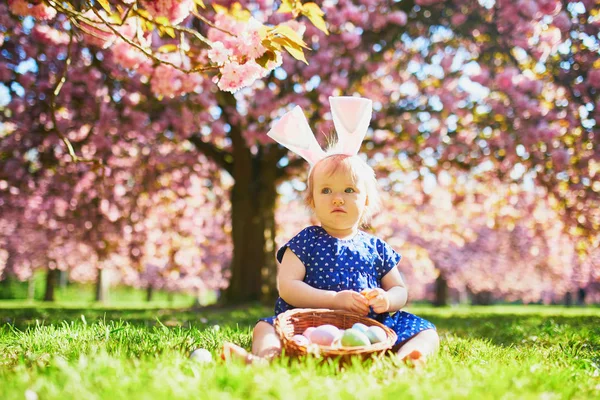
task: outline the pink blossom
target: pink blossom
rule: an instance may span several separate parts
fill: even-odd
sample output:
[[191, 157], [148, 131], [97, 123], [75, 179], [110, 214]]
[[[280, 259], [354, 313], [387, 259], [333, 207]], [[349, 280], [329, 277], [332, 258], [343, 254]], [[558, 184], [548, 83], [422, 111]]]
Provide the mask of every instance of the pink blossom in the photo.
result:
[[55, 9], [43, 3], [40, 3], [36, 5], [30, 3], [25, 0], [9, 0], [9, 5], [10, 11], [14, 14], [18, 16], [28, 16], [30, 15], [36, 19], [41, 21], [54, 19], [57, 13]]
[[246, 63], [241, 65], [234, 62], [227, 64], [220, 69], [222, 75], [218, 83], [219, 88], [224, 91], [234, 92], [243, 87], [251, 85], [256, 79], [260, 78], [264, 70], [261, 66], [252, 61]]
[[420, 6], [425, 6], [425, 7], [434, 5], [440, 1], [436, 0], [415, 0], [415, 3]]
[[149, 62], [148, 57], [142, 52], [133, 46], [121, 40], [120, 40], [110, 48], [111, 50], [115, 61], [123, 67], [129, 69], [135, 69], [139, 68], [143, 64]]
[[[88, 20], [97, 22], [97, 24], [91, 24], [81, 20], [82, 29], [84, 36], [84, 40], [88, 43], [103, 49], [108, 48], [114, 41], [117, 37], [108, 27], [102, 26], [102, 22], [95, 14], [93, 10], [89, 10], [84, 13], [84, 17]], [[103, 18], [107, 17], [105, 11], [99, 11]]]
[[154, 70], [151, 77], [151, 84], [152, 92], [156, 94], [168, 97], [173, 97], [195, 91], [200, 86], [203, 81], [202, 75], [195, 73], [187, 74], [167, 64], [159, 64]]
[[570, 18], [565, 11], [562, 11], [556, 15], [553, 20], [555, 26], [562, 32], [568, 32], [572, 25]]
[[31, 8], [31, 15], [36, 19], [42, 21], [46, 21], [54, 19], [57, 13], [55, 9], [42, 3], [36, 5]]
[[69, 36], [66, 32], [55, 29], [48, 25], [36, 24], [33, 28], [31, 32], [32, 37], [37, 41], [41, 42], [45, 44], [56, 46], [65, 45], [69, 43]]
[[144, 7], [154, 18], [159, 17], [166, 17], [172, 24], [177, 24], [183, 21], [190, 13], [194, 4], [194, 0], [142, 0], [142, 4]]
[[527, 17], [532, 19], [537, 17], [539, 12], [539, 8], [538, 5], [535, 0], [520, 0], [518, 5], [518, 9], [521, 13]]
[[570, 158], [568, 151], [564, 149], [556, 149], [552, 151], [551, 156], [555, 171], [563, 171], [568, 165]]
[[496, 80], [497, 83], [500, 90], [506, 91], [512, 88], [513, 84], [513, 78], [515, 75], [514, 71], [510, 69], [508, 69], [504, 71], [497, 75]]
[[451, 23], [453, 27], [459, 27], [466, 22], [467, 18], [467, 16], [461, 12], [456, 12], [452, 15], [451, 19]]
[[600, 68], [595, 68], [597, 69], [593, 69], [588, 72], [587, 80], [590, 85], [596, 89], [600, 89]]
[[359, 33], [355, 32], [344, 32], [340, 35], [342, 39], [345, 44], [346, 48], [351, 49], [353, 49], [359, 46], [361, 41], [361, 36]]
[[555, 15], [559, 12], [561, 11], [562, 6], [560, 1], [558, 0], [540, 0], [539, 3], [540, 7], [540, 11], [546, 15], [551, 15], [551, 16]]
[[407, 16], [405, 12], [401, 11], [395, 11], [388, 15], [388, 20], [389, 22], [397, 25], [402, 26], [406, 25], [407, 21]]
[[219, 65], [224, 64], [229, 61], [229, 57], [234, 53], [230, 49], [226, 48], [222, 42], [217, 41], [212, 43], [211, 48], [208, 52], [208, 56], [210, 60]]
[[489, 71], [487, 68], [483, 68], [479, 73], [470, 77], [471, 80], [484, 86], [486, 86], [489, 82], [488, 83], [490, 76]]
[[262, 45], [262, 41], [259, 32], [254, 30], [250, 30], [244, 32], [238, 36], [238, 44], [237, 48], [238, 52], [238, 55], [245, 56], [251, 59], [256, 59], [262, 56], [266, 52], [266, 48]]
[[30, 7], [30, 3], [29, 3], [25, 0], [9, 0], [9, 8], [11, 12], [15, 15], [20, 16], [27, 16], [31, 14]]

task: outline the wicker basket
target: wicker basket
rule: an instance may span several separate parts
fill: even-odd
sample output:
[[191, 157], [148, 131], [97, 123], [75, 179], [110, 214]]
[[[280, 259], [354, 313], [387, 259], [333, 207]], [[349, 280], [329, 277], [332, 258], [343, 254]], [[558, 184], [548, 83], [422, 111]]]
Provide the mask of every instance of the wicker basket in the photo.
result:
[[[396, 332], [375, 320], [345, 311], [325, 309], [301, 309], [297, 308], [285, 312], [278, 315], [274, 322], [275, 329], [280, 338], [285, 354], [294, 357], [312, 354], [319, 357], [348, 359], [353, 356], [359, 356], [365, 358], [382, 355], [394, 345], [397, 339]], [[324, 346], [310, 345], [306, 347], [298, 345], [292, 338], [295, 334], [302, 334], [306, 328], [319, 326], [325, 324], [330, 324], [342, 329], [347, 329], [357, 322], [370, 326], [374, 325], [382, 328], [386, 333], [386, 340], [366, 346], [348, 347]]]

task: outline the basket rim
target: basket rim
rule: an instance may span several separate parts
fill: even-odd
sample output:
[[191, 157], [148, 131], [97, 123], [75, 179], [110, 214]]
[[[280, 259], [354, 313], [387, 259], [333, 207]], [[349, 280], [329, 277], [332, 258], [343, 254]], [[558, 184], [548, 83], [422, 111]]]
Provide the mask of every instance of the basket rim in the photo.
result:
[[[275, 319], [274, 324], [275, 330], [282, 342], [283, 348], [292, 350], [300, 355], [314, 353], [323, 356], [333, 357], [337, 356], [358, 355], [368, 355], [378, 353], [382, 353], [392, 348], [397, 339], [397, 334], [390, 328], [379, 322], [374, 319], [343, 310], [336, 310], [324, 308], [295, 308], [279, 314]], [[297, 345], [291, 338], [293, 334], [291, 336], [284, 331], [283, 326], [289, 323], [293, 323], [294, 316], [310, 315], [313, 314], [331, 314], [342, 317], [347, 316], [359, 320], [356, 322], [367, 322], [369, 326], [380, 326], [386, 333], [386, 340], [367, 346], [345, 347], [342, 348], [329, 346], [317, 346], [311, 350], [310, 346], [306, 347]]]

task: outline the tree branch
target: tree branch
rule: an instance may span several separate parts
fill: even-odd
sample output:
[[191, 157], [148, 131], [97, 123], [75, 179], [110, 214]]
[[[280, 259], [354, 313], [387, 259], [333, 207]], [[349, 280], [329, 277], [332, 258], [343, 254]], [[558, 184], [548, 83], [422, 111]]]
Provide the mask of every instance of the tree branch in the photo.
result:
[[198, 134], [192, 136], [188, 139], [199, 151], [222, 168], [226, 170], [230, 175], [233, 175], [233, 158], [230, 153], [217, 148], [217, 147], [210, 143], [203, 141], [200, 135]]

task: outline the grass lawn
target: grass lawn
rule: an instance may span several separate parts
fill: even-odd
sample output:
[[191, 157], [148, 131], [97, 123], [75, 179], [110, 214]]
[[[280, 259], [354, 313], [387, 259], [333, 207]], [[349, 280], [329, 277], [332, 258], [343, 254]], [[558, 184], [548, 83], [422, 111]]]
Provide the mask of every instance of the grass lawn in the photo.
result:
[[600, 398], [600, 308], [581, 308], [505, 306], [437, 309], [419, 306], [408, 310], [431, 320], [437, 325], [442, 341], [440, 354], [423, 369], [414, 370], [398, 364], [392, 358], [353, 364], [340, 370], [332, 363], [320, 364], [311, 359], [300, 362], [281, 359], [268, 366], [250, 367], [238, 364], [199, 364], [187, 358], [194, 348], [203, 347], [215, 353], [225, 339], [249, 348], [252, 327], [258, 317], [268, 315], [270, 310], [259, 306], [231, 309], [208, 309], [196, 312], [185, 309], [131, 308], [59, 308], [21, 302], [0, 301], [0, 399], [169, 399], [173, 398], [218, 399], [372, 399], [455, 399], [585, 399]]

